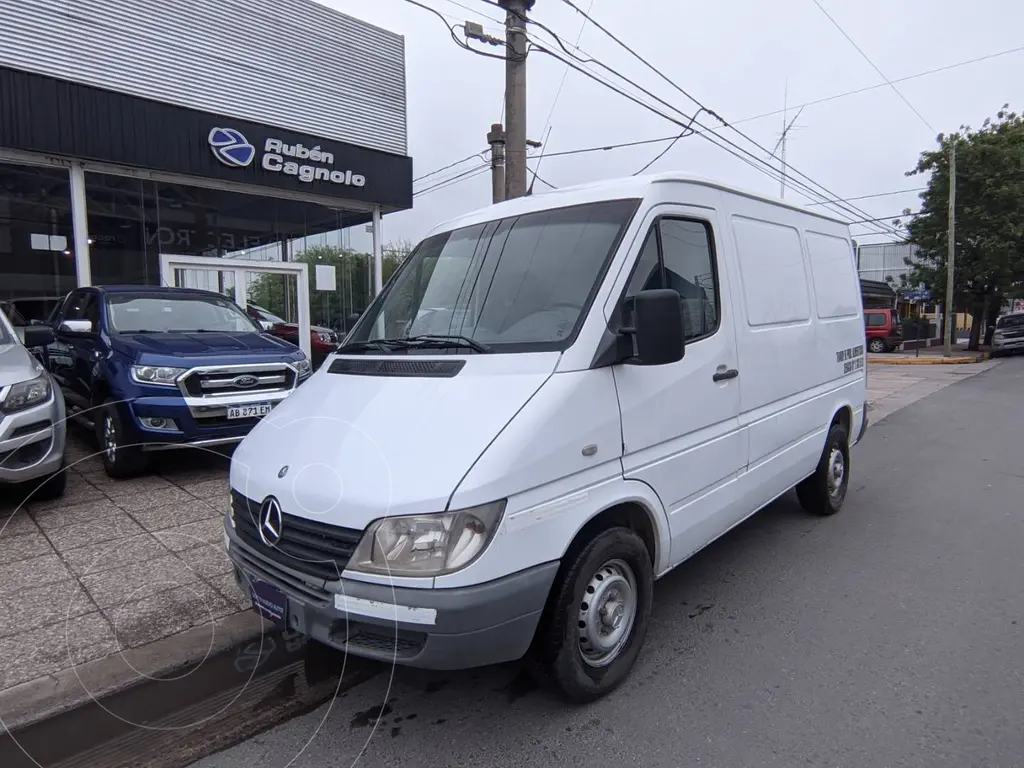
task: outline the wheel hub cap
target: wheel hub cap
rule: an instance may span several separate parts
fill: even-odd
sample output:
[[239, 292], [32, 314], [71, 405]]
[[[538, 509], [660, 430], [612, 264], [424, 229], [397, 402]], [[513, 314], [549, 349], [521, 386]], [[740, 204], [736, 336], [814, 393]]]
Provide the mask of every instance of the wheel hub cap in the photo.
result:
[[104, 434], [105, 452], [108, 459], [112, 462], [116, 461], [116, 453], [117, 449], [116, 434], [112, 418], [107, 415], [104, 420]]
[[637, 609], [637, 589], [635, 576], [630, 566], [621, 560], [612, 560], [597, 570], [585, 589], [578, 611], [578, 636], [580, 652], [585, 663], [594, 667], [607, 666], [618, 656], [630, 636]]
[[838, 496], [842, 491], [845, 477], [845, 459], [841, 450], [837, 448], [833, 448], [829, 457], [829, 464], [827, 476], [828, 489], [831, 496], [834, 497]]

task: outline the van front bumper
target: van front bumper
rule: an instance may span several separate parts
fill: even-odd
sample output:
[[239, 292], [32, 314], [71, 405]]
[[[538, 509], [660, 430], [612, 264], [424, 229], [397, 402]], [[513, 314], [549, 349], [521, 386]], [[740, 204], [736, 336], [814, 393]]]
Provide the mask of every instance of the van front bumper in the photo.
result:
[[413, 667], [436, 670], [466, 669], [520, 659], [529, 650], [559, 564], [556, 560], [483, 584], [460, 588], [426, 590], [369, 583], [344, 578], [327, 584], [325, 590], [308, 584], [309, 579], [261, 556], [238, 539], [226, 522], [226, 541], [239, 585], [249, 595], [252, 581], [266, 582], [287, 596], [286, 625], [292, 630], [355, 656]]

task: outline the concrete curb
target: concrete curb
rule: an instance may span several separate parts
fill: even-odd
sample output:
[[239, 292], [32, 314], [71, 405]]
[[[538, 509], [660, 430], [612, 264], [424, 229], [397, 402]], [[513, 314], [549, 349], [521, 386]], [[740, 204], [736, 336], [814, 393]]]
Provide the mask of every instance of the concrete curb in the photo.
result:
[[236, 646], [241, 646], [259, 638], [268, 630], [262, 619], [251, 611], [242, 611], [216, 621], [212, 631], [209, 625], [198, 627], [128, 650], [20, 684], [0, 692], [0, 717], [8, 731], [33, 725], [106, 697], [149, 682], [155, 677], [165, 677]]
[[872, 359], [867, 360], [869, 365], [950, 365], [973, 364], [983, 362], [987, 359], [989, 355], [985, 354], [979, 357], [952, 357], [948, 358], [935, 356], [908, 358]]

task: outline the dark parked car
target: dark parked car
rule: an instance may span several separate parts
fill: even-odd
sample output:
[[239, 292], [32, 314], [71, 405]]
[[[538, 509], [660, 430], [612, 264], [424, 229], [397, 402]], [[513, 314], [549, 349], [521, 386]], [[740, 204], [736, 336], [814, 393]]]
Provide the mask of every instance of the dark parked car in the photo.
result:
[[130, 286], [82, 288], [71, 292], [52, 318], [56, 339], [47, 349], [48, 366], [64, 393], [70, 415], [95, 429], [106, 471], [111, 477], [126, 477], [144, 470], [150, 451], [189, 446], [216, 446], [238, 443], [264, 415], [289, 394], [311, 373], [310, 362], [300, 349], [262, 331], [234, 302], [217, 293], [189, 289]]

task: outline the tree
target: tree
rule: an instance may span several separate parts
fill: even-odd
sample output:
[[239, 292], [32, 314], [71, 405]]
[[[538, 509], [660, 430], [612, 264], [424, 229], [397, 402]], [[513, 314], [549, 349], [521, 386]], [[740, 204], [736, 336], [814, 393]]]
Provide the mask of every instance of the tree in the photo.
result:
[[955, 276], [954, 306], [957, 310], [970, 312], [972, 319], [969, 349], [977, 349], [983, 328], [990, 324], [1006, 300], [1024, 295], [1024, 118], [1003, 106], [994, 120], [986, 119], [979, 131], [964, 125], [956, 134], [938, 136], [939, 149], [922, 152], [915, 168], [905, 175], [931, 174], [918, 214], [905, 210], [904, 216], [913, 216], [907, 226], [908, 240], [919, 248], [918, 259], [908, 263], [910, 270], [904, 281], [905, 286], [927, 285], [936, 301], [945, 302], [948, 246], [949, 161], [952, 145], [956, 147]]
[[[294, 261], [308, 264], [311, 324], [341, 329], [347, 316], [365, 310], [372, 297], [372, 255], [353, 251], [330, 245], [314, 245], [295, 254]], [[249, 286], [248, 295], [250, 301], [286, 319], [293, 319], [297, 316], [294, 291], [286, 291], [287, 276], [265, 274], [260, 276]], [[382, 248], [383, 282], [386, 283], [411, 250], [401, 243]], [[335, 270], [335, 291], [316, 291], [316, 264], [333, 266]]]

